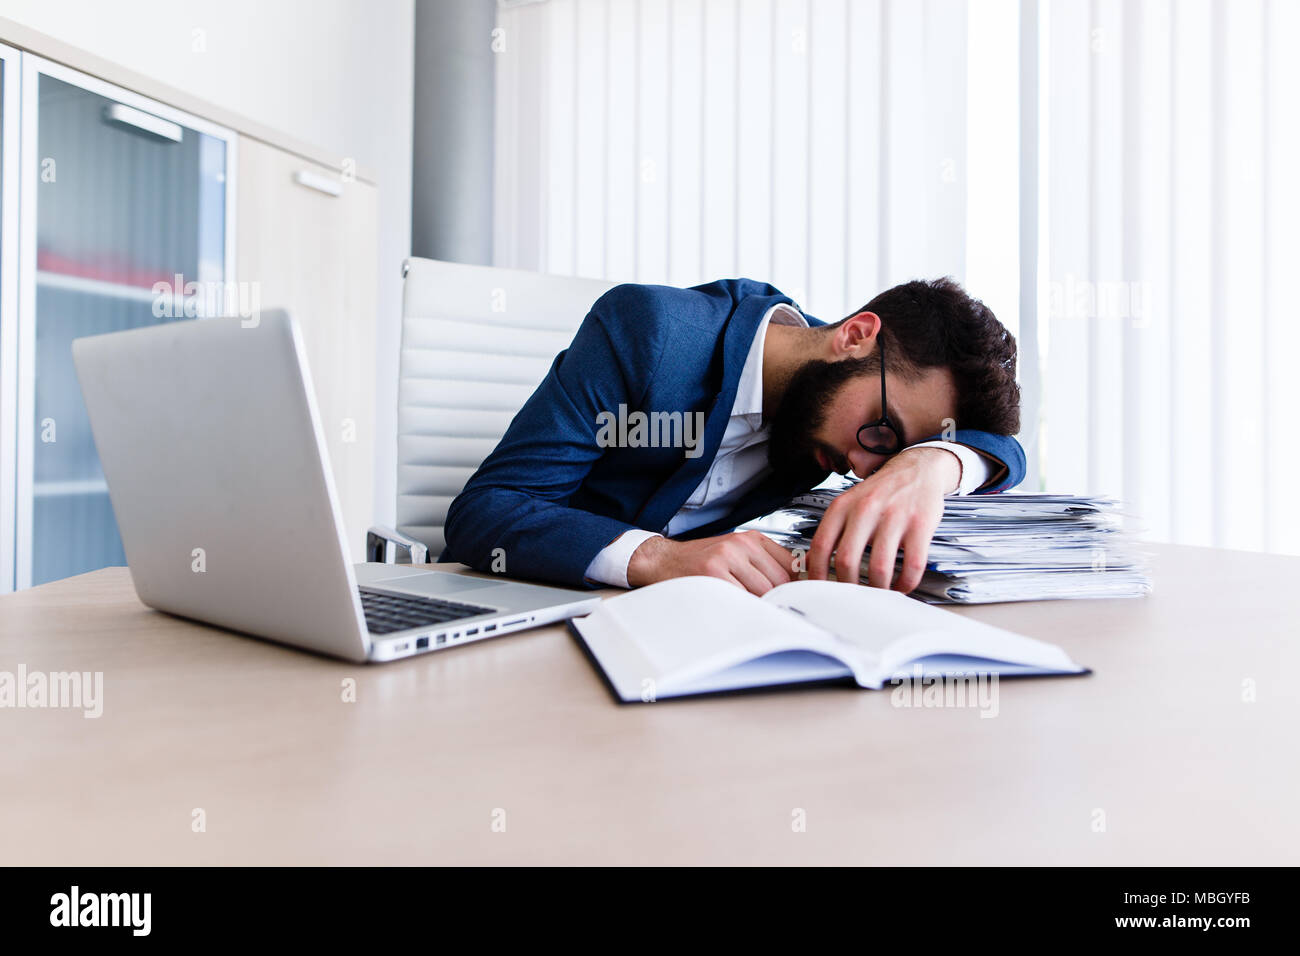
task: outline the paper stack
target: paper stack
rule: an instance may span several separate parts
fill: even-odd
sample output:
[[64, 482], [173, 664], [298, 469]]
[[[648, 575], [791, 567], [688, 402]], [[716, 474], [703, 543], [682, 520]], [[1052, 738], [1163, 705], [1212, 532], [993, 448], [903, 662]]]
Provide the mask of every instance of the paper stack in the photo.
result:
[[[1125, 529], [1117, 501], [1104, 496], [1006, 492], [1000, 494], [946, 497], [944, 513], [930, 545], [927, 569], [915, 595], [932, 603], [977, 603], [1075, 598], [1138, 597], [1151, 591], [1145, 559]], [[763, 532], [787, 548], [808, 550], [819, 521], [831, 501], [857, 481], [841, 478], [795, 498], [785, 507], [743, 527]]]

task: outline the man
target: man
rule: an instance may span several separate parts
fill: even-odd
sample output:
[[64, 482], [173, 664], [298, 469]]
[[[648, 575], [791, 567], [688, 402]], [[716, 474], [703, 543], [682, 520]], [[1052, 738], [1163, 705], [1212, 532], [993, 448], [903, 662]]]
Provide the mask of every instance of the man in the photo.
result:
[[[992, 492], [1015, 486], [1024, 475], [1024, 452], [1012, 436], [1019, 430], [1019, 390], [1015, 380], [1016, 342], [989, 310], [949, 279], [909, 282], [881, 293], [856, 313], [831, 326], [805, 314], [774, 286], [747, 279], [728, 279], [685, 289], [651, 285], [621, 284], [601, 296], [499, 443], [448, 509], [444, 561], [460, 561], [485, 571], [501, 556], [510, 574], [579, 586], [638, 586], [692, 573], [720, 577], [758, 594], [798, 576], [797, 557], [759, 533], [731, 531], [822, 482], [832, 470], [864, 477], [827, 510], [806, 560], [810, 578], [827, 579], [832, 554], [839, 578], [854, 581], [869, 543], [868, 584], [908, 592], [919, 583], [946, 493]], [[893, 579], [899, 548], [904, 558], [896, 583]]]

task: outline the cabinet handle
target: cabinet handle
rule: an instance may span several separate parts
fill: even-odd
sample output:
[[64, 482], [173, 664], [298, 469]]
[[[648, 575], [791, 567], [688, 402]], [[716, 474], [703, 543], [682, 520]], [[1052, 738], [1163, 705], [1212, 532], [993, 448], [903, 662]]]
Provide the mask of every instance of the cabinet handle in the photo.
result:
[[299, 170], [294, 175], [295, 182], [306, 187], [326, 194], [332, 197], [339, 197], [343, 192], [342, 184], [329, 177], [310, 170]]
[[167, 140], [180, 143], [183, 138], [183, 127], [179, 125], [156, 116], [120, 103], [113, 103], [105, 107], [104, 114], [105, 120], [111, 123], [129, 126]]

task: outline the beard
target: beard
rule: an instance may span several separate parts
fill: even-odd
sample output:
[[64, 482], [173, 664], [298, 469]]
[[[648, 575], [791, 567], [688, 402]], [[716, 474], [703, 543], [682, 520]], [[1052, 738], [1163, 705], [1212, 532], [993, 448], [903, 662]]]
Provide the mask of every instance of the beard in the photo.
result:
[[[875, 356], [860, 359], [849, 359], [833, 362], [809, 360], [792, 376], [779, 406], [771, 419], [768, 446], [768, 463], [782, 480], [812, 488], [825, 479], [829, 472], [817, 463], [816, 453], [821, 444], [814, 437], [822, 428], [828, 412], [845, 383], [859, 375], [878, 372]], [[833, 454], [832, 464], [848, 470], [848, 462], [833, 460], [841, 456], [838, 451]]]

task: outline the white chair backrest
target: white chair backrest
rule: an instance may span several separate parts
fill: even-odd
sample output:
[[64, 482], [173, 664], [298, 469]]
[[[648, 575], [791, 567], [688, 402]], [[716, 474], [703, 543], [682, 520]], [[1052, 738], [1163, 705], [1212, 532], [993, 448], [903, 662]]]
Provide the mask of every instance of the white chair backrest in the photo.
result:
[[546, 275], [526, 271], [412, 258], [406, 262], [399, 380], [396, 529], [428, 546], [434, 559], [444, 548], [443, 530], [448, 506], [504, 434], [512, 419], [546, 374], [555, 356], [567, 346], [593, 303], [614, 284], [600, 280]]

